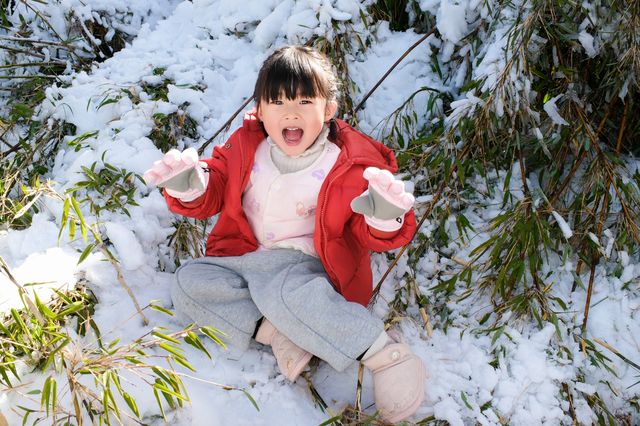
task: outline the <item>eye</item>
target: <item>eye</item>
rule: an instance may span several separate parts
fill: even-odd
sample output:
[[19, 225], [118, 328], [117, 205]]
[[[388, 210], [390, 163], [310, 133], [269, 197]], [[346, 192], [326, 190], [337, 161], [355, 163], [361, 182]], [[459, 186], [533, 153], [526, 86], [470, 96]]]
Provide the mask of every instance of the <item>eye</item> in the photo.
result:
[[280, 100], [276, 99], [272, 100], [268, 103], [275, 105], [281, 105], [284, 103]]
[[314, 103], [311, 100], [307, 99], [303, 99], [299, 102], [304, 105], [310, 104]]

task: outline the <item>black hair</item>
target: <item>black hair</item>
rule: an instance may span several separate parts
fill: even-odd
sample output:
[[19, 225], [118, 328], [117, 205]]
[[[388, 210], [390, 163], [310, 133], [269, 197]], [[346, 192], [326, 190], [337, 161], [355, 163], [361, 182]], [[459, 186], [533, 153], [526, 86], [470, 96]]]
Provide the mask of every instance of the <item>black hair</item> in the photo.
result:
[[331, 64], [325, 55], [310, 47], [299, 45], [293, 45], [280, 48], [270, 55], [264, 62], [259, 72], [254, 91], [253, 98], [258, 105], [261, 101], [267, 102], [279, 99], [283, 94], [287, 99], [292, 100], [299, 96], [312, 98], [321, 97], [331, 101], [337, 101], [338, 87], [337, 80], [333, 72]]

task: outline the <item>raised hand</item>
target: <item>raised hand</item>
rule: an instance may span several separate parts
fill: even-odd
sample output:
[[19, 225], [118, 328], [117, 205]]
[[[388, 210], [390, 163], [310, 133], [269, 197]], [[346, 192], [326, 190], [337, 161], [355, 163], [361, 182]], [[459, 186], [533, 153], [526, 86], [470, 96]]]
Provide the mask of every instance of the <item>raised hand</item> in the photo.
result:
[[415, 201], [415, 199], [413, 195], [405, 191], [404, 182], [395, 178], [389, 171], [380, 169], [375, 167], [369, 167], [364, 171], [363, 176], [369, 183], [369, 187], [363, 194], [356, 198], [351, 203], [351, 207], [353, 211], [364, 215], [366, 223], [372, 227], [382, 231], [390, 232], [395, 231], [401, 228], [404, 222], [404, 214], [411, 209]]
[[160, 187], [164, 187], [166, 192], [171, 196], [186, 202], [195, 200], [204, 193], [208, 183], [209, 176], [204, 172], [203, 167], [206, 167], [206, 163], [199, 161], [197, 153], [194, 148], [189, 148], [181, 152], [175, 149], [168, 151], [161, 160], [156, 161], [151, 168], [144, 173], [144, 178], [146, 182]]

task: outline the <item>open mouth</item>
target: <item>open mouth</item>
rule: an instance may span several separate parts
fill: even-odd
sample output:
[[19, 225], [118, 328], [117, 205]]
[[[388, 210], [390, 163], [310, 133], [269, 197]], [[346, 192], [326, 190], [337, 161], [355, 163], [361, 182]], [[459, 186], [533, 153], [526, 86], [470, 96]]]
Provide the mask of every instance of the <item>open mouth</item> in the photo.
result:
[[304, 132], [301, 128], [293, 127], [289, 127], [284, 129], [283, 129], [282, 133], [284, 141], [288, 145], [294, 146], [299, 144], [302, 138]]

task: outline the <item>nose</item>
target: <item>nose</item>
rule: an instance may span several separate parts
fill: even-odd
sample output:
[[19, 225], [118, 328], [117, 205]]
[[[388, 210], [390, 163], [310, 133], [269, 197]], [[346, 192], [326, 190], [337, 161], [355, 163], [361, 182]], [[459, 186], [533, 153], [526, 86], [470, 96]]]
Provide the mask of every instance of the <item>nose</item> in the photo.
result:
[[300, 118], [299, 117], [299, 112], [296, 106], [297, 105], [291, 105], [291, 104], [286, 106], [284, 118], [288, 120], [292, 120]]

